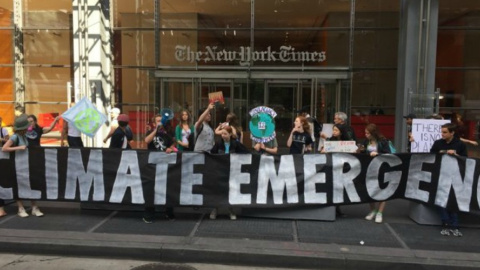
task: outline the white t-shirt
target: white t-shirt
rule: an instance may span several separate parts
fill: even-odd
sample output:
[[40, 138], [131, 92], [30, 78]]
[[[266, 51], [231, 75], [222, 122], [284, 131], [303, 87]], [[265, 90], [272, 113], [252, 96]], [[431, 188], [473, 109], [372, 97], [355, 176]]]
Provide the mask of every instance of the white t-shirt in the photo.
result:
[[68, 126], [68, 136], [73, 137], [81, 137], [81, 133], [74, 125], [69, 123]]

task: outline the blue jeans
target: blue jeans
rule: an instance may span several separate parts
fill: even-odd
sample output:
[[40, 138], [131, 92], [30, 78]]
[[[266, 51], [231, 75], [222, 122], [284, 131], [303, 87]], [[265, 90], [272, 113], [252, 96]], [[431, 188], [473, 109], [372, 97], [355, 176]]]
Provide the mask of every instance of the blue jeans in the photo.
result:
[[457, 229], [459, 224], [458, 223], [458, 214], [456, 211], [452, 211], [448, 210], [445, 208], [440, 207], [440, 212], [443, 225], [447, 225], [452, 227], [453, 228]]

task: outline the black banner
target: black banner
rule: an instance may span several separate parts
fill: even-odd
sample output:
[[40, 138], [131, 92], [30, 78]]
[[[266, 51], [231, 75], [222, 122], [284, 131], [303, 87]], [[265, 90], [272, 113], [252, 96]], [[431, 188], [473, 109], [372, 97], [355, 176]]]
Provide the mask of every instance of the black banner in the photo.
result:
[[18, 199], [103, 202], [127, 204], [148, 204], [178, 206], [194, 206], [217, 207], [222, 206], [275, 207], [310, 205], [324, 206], [371, 202], [402, 198], [439, 206], [455, 208], [465, 212], [479, 210], [480, 198], [479, 176], [480, 172], [477, 159], [431, 154], [385, 154], [373, 158], [367, 155], [342, 153], [272, 156], [248, 154], [214, 155], [194, 152], [173, 154], [143, 150], [48, 148], [30, 148], [12, 154], [0, 152], [0, 199]]

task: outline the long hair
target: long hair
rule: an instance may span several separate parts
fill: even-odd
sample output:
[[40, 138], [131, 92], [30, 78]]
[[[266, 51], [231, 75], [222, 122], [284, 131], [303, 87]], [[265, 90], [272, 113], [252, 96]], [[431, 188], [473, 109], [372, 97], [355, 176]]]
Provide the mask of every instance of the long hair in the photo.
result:
[[296, 117], [300, 120], [300, 121], [305, 132], [309, 134], [311, 133], [310, 129], [310, 125], [308, 121], [305, 116], [300, 115]]
[[377, 141], [377, 142], [385, 139], [384, 135], [381, 133], [380, 132], [375, 124], [371, 123], [370, 123], [364, 128], [368, 131], [375, 141]]
[[[180, 118], [179, 125], [187, 124], [189, 126], [191, 125], [192, 119], [190, 112], [187, 110], [185, 109], [180, 111]], [[183, 119], [183, 114], [187, 112], [188, 118], [185, 122]]]
[[230, 113], [228, 113], [226, 117], [226, 121], [228, 122], [230, 126], [232, 126], [239, 132], [243, 131], [242, 130], [242, 128], [239, 123], [238, 117], [232, 112]]
[[37, 122], [37, 117], [35, 115], [31, 114], [30, 116], [29, 114], [27, 118], [31, 118], [33, 119], [35, 128], [39, 128], [39, 126]]

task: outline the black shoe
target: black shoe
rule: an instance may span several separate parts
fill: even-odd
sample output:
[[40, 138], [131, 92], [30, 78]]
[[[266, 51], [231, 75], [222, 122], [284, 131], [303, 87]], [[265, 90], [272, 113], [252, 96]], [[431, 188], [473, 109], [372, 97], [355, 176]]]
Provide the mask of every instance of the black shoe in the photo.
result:
[[175, 215], [172, 213], [168, 213], [170, 214], [165, 214], [165, 218], [170, 221], [174, 221], [175, 219]]

